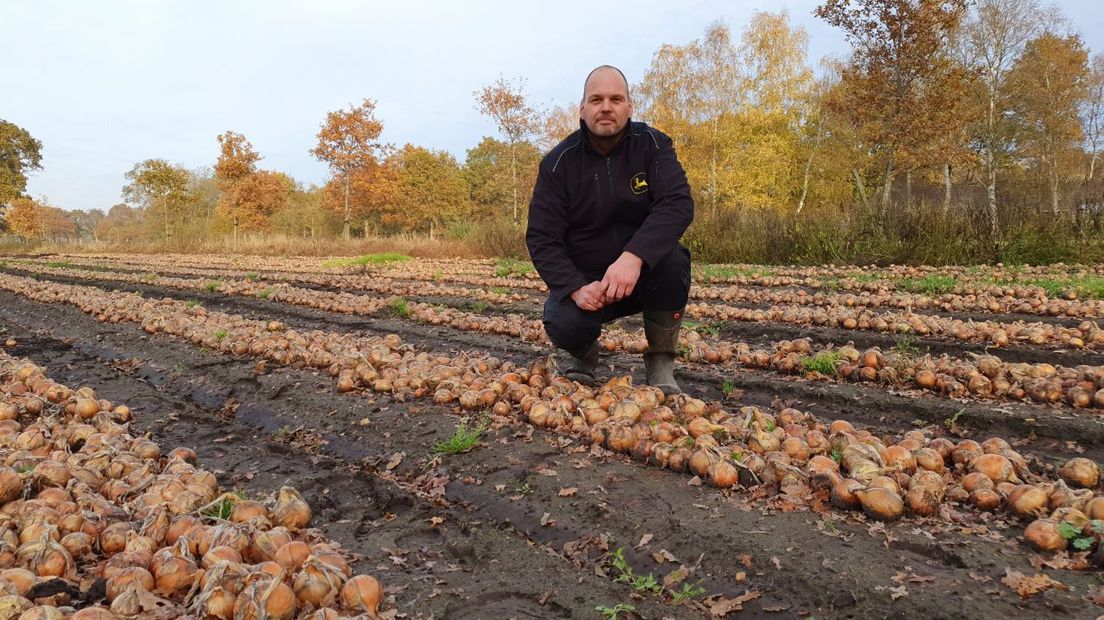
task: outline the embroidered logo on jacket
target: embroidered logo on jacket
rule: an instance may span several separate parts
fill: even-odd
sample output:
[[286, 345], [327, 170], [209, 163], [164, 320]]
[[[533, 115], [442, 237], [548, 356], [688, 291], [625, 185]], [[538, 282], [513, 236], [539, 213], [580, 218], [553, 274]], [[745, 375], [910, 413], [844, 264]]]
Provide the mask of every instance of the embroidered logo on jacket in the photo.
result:
[[638, 172], [630, 179], [630, 188], [634, 194], [641, 194], [648, 191], [648, 185], [645, 172]]

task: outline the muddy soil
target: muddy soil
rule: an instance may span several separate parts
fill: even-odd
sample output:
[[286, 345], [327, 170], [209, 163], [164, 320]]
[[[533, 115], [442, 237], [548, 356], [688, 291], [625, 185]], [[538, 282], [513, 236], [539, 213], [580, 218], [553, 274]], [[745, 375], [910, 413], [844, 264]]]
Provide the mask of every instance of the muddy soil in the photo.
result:
[[[617, 581], [604, 553], [619, 547], [636, 574], [664, 576], [681, 566], [694, 568], [688, 581], [729, 599], [758, 593], [743, 604], [748, 617], [884, 618], [889, 616], [946, 618], [1095, 617], [1099, 611], [1083, 598], [1097, 582], [1090, 574], [1051, 571], [1071, 592], [1051, 591], [1024, 601], [999, 582], [1006, 568], [1033, 575], [1029, 552], [1016, 542], [1019, 527], [1009, 527], [1006, 538], [995, 533], [1006, 527], [998, 516], [957, 515], [964, 523], [908, 519], [886, 527], [835, 512], [784, 511], [743, 494], [694, 485], [689, 477], [637, 464], [565, 437], [516, 424], [489, 431], [483, 442], [469, 453], [432, 459], [432, 446], [451, 435], [459, 419], [452, 411], [426, 402], [398, 403], [368, 394], [335, 394], [331, 377], [297, 368], [256, 369], [256, 361], [212, 353], [166, 336], [148, 336], [134, 324], [103, 325], [71, 306], [39, 304], [0, 292], [0, 330], [21, 342], [13, 351], [47, 367], [53, 377], [70, 385], [92, 384], [103, 397], [133, 406], [139, 426], [164, 446], [195, 446], [204, 466], [216, 470], [223, 484], [260, 497], [289, 482], [304, 492], [325, 532], [362, 557], [359, 567], [380, 577], [408, 617], [463, 618], [598, 618], [597, 606], [631, 602], [647, 619], [708, 617], [702, 608], [642, 594]], [[516, 341], [478, 336], [485, 348], [520, 356]], [[417, 345], [441, 351], [472, 346], [423, 336]], [[334, 315], [299, 316], [317, 328], [334, 329]], [[373, 332], [387, 327], [366, 322], [358, 328]], [[907, 428], [887, 413], [886, 427]], [[748, 388], [759, 400], [774, 396]], [[691, 390], [700, 380], [689, 376]]]

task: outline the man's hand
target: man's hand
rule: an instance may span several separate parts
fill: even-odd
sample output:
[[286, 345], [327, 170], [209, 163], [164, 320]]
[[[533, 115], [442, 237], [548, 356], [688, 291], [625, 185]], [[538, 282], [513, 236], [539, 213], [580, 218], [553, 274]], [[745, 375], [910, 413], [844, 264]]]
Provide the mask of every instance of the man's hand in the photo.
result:
[[638, 281], [643, 263], [642, 259], [629, 252], [623, 252], [617, 260], [607, 269], [601, 283], [603, 296], [606, 303], [612, 303], [617, 302], [631, 295]]
[[582, 287], [571, 293], [571, 298], [580, 309], [588, 311], [597, 311], [606, 305], [603, 295], [604, 288], [601, 281], [595, 281]]

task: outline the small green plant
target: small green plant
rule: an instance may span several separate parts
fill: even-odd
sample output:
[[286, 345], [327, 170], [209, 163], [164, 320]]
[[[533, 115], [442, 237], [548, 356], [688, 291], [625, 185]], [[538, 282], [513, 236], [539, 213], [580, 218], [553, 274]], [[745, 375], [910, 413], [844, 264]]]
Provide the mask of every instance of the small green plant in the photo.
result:
[[132, 293], [136, 296], [140, 298], [144, 297], [144, 295], [142, 291], [140, 290], [136, 290]]
[[484, 301], [480, 300], [473, 303], [472, 306], [473, 311], [477, 313], [483, 313], [488, 307], [488, 303]]
[[611, 564], [620, 574], [615, 578], [615, 582], [628, 584], [635, 592], [657, 594], [662, 593], [663, 587], [655, 578], [653, 574], [649, 574], [645, 576], [636, 575], [631, 567], [624, 558], [623, 553], [623, 548], [619, 547], [613, 554], [611, 558]]
[[216, 291], [221, 285], [222, 287], [223, 282], [219, 280], [212, 280], [205, 283], [203, 287], [207, 292], [212, 293]]
[[684, 320], [682, 326], [684, 328], [702, 335], [717, 336], [725, 324], [724, 322], [711, 322], [707, 323], [695, 321], [688, 321]]
[[217, 341], [221, 342], [228, 334], [227, 330], [223, 329], [218, 329], [213, 334]]
[[817, 372], [829, 376], [833, 376], [837, 374], [837, 369], [841, 354], [837, 351], [821, 351], [814, 356], [803, 358], [801, 363], [804, 370], [808, 372]]
[[408, 303], [406, 299], [401, 297], [393, 298], [389, 303], [388, 306], [393, 315], [404, 318], [408, 318], [410, 315], [410, 311]]
[[490, 291], [495, 294], [503, 295], [508, 293], [508, 289], [505, 287], [498, 286], [500, 287], [491, 287]]
[[903, 335], [896, 338], [892, 350], [902, 357], [909, 358], [919, 357], [920, 351], [916, 344], [917, 338], [911, 335]]
[[1090, 523], [1090, 529], [1092, 533], [1089, 535], [1084, 535], [1084, 530], [1068, 522], [1063, 522], [1059, 523], [1058, 530], [1059, 534], [1064, 538], [1071, 541], [1072, 546], [1076, 549], [1082, 551], [1090, 550], [1104, 534], [1104, 521], [1100, 520], [1092, 520]]
[[386, 252], [384, 253], [376, 253], [360, 256], [353, 258], [331, 259], [323, 262], [321, 266], [330, 268], [341, 267], [358, 267], [365, 268], [371, 266], [380, 266], [396, 262], [400, 262], [412, 260], [412, 257], [404, 254], [393, 252]]
[[267, 300], [274, 294], [275, 290], [273, 287], [266, 287], [266, 288], [259, 290], [256, 294], [258, 298]]
[[433, 449], [434, 455], [455, 454], [467, 452], [474, 448], [480, 441], [487, 427], [482, 424], [476, 427], [470, 427], [466, 424], [462, 424], [457, 426], [453, 435], [447, 440], [436, 444]]
[[850, 279], [858, 283], [868, 283], [876, 281], [882, 278], [878, 273], [865, 273], [854, 274]]
[[635, 613], [636, 609], [633, 605], [625, 603], [619, 603], [613, 607], [609, 607], [601, 605], [597, 606], [595, 610], [602, 614], [606, 620], [617, 620], [622, 617], [620, 614]]
[[961, 416], [965, 413], [966, 409], [961, 407], [956, 413], [949, 417], [944, 419], [944, 425], [947, 429], [951, 429], [956, 426], [957, 423]]
[[244, 275], [244, 279], [251, 282], [255, 282], [256, 280], [260, 279], [260, 275], [255, 272], [250, 272]]
[[205, 507], [200, 513], [203, 516], [224, 520], [229, 519], [233, 509], [235, 499], [245, 499], [245, 495], [240, 491], [233, 491], [233, 492], [225, 494], [213, 503]]
[[697, 597], [705, 593], [705, 588], [701, 587], [700, 582], [695, 584], [683, 583], [680, 591], [672, 591], [673, 600], [676, 604], [680, 604], [686, 601]]
[[509, 258], [498, 259], [494, 273], [496, 277], [506, 277], [516, 275], [524, 275], [530, 273], [535, 272], [535, 268], [531, 263]]
[[7, 269], [9, 265], [8, 264], [6, 261], [0, 261], [0, 269]]
[[823, 277], [819, 279], [821, 287], [827, 290], [835, 291], [840, 289], [842, 280], [840, 277]]
[[730, 397], [736, 388], [735, 383], [731, 380], [723, 380], [721, 387], [723, 393], [726, 398]]
[[190, 299], [185, 302], [186, 307], [190, 309], [196, 307], [200, 305], [199, 301], [194, 299]]
[[516, 489], [519, 494], [526, 496], [530, 495], [533, 491], [531, 485], [527, 482], [525, 482]]
[[930, 295], [947, 293], [953, 290], [956, 284], [956, 279], [951, 276], [944, 276], [932, 274], [921, 278], [906, 278], [899, 281], [897, 287], [908, 292]]
[[153, 282], [158, 279], [159, 275], [156, 273], [151, 272], [143, 274], [140, 278], [140, 282], [149, 283]]
[[432, 275], [432, 279], [435, 281], [439, 281], [443, 279], [444, 275], [442, 270], [436, 270]]
[[74, 263], [67, 261], [50, 261], [46, 263], [46, 267], [53, 268], [70, 268], [74, 267]]
[[842, 462], [842, 452], [836, 449], [833, 449], [830, 454], [830, 458], [838, 463]]

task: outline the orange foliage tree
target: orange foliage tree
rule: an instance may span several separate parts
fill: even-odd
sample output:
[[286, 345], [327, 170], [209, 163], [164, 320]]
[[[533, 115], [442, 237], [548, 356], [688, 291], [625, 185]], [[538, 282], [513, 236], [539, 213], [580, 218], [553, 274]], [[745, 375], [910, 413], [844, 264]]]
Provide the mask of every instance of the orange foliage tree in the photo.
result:
[[363, 176], [371, 171], [378, 163], [378, 156], [385, 147], [379, 140], [383, 127], [382, 122], [374, 117], [376, 101], [365, 98], [361, 105], [328, 113], [317, 136], [319, 144], [310, 151], [316, 158], [327, 163], [341, 183], [343, 191], [343, 238], [348, 239], [350, 235], [350, 221], [352, 213], [350, 195], [354, 176]]
[[477, 102], [476, 109], [494, 120], [509, 146], [511, 181], [512, 215], [515, 226], [520, 223], [519, 194], [523, 193], [519, 184], [518, 148], [521, 143], [539, 130], [539, 113], [527, 103], [524, 88], [524, 80], [520, 79], [515, 83], [501, 77], [494, 83], [474, 92]]
[[26, 239], [35, 239], [43, 237], [46, 233], [46, 226], [44, 208], [36, 201], [27, 197], [19, 197], [12, 200], [9, 208], [5, 214], [5, 221], [10, 232]]
[[251, 199], [256, 198], [256, 183], [251, 179], [256, 173], [256, 164], [261, 158], [255, 151], [252, 145], [243, 135], [230, 131], [216, 136], [220, 146], [220, 155], [215, 166], [215, 175], [220, 193], [217, 209], [232, 222], [234, 242], [237, 242], [239, 229], [244, 219], [257, 226], [264, 215], [259, 210], [260, 205]]

